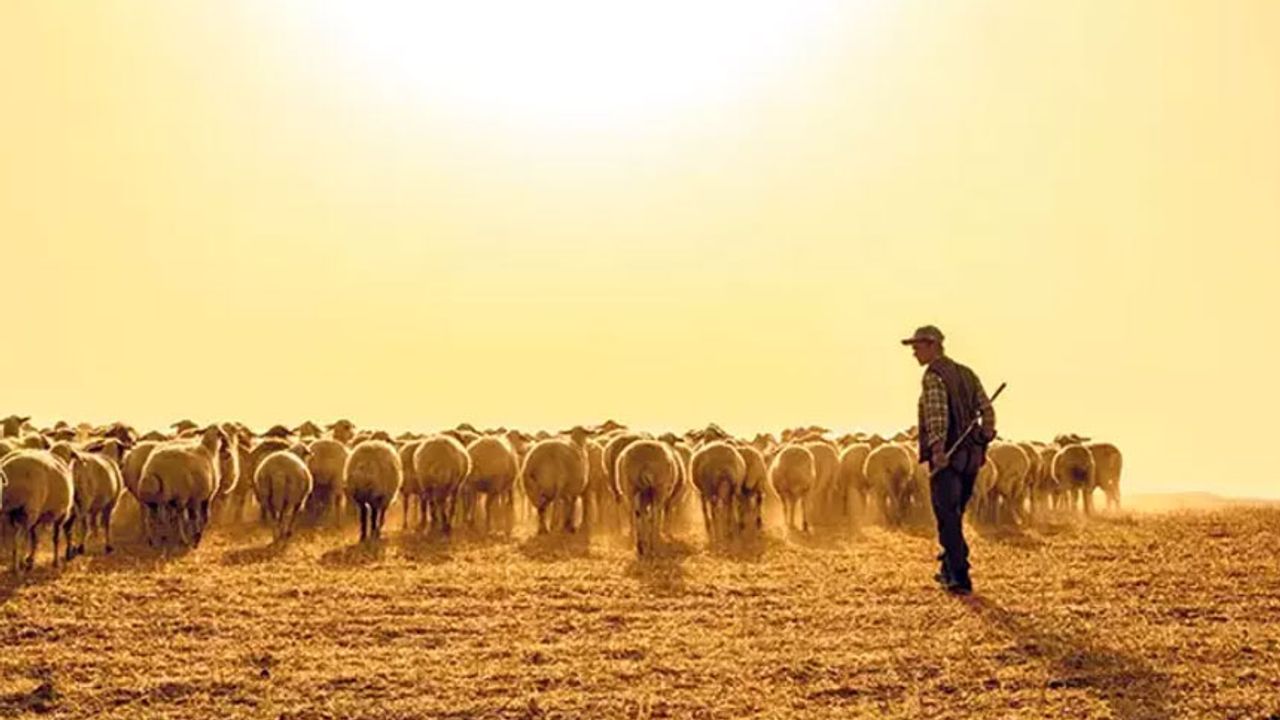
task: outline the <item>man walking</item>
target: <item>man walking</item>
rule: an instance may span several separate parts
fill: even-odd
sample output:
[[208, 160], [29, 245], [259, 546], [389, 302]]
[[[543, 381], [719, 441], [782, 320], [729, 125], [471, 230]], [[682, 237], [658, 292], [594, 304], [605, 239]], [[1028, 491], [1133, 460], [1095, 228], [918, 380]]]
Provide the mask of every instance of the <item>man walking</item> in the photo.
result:
[[[918, 403], [918, 437], [920, 462], [927, 462], [932, 473], [930, 486], [932, 503], [942, 552], [939, 556], [942, 568], [934, 578], [949, 591], [959, 595], [972, 592], [968, 558], [968, 547], [963, 535], [962, 519], [965, 507], [972, 494], [978, 470], [985, 461], [986, 447], [996, 435], [994, 409], [974, 371], [946, 357], [943, 346], [944, 335], [936, 326], [928, 325], [917, 329], [912, 337], [902, 340], [902, 344], [912, 346], [915, 358], [925, 368], [922, 394]], [[980, 415], [982, 423], [960, 443], [955, 445], [972, 421]]]

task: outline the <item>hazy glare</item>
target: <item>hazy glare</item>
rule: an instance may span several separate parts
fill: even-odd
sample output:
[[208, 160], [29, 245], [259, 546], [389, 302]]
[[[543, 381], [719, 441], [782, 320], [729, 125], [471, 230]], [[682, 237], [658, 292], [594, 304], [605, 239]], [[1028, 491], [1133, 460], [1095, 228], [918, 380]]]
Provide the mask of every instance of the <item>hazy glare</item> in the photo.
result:
[[[1190, 489], [1278, 497], [1267, 448], [1280, 382], [1266, 364], [1274, 355], [1280, 257], [1280, 2], [849, 2], [751, 62], [736, 59], [675, 94], [645, 75], [653, 102], [611, 86], [608, 72], [554, 87], [565, 103], [467, 104], [497, 92], [446, 95], [427, 78], [447, 56], [393, 57], [413, 38], [364, 54], [314, 2], [126, 3], [5, 2], [0, 9], [0, 248], [8, 343], [0, 356], [0, 413], [158, 425], [185, 416], [262, 424], [342, 417], [395, 430], [459, 423], [554, 427], [612, 417], [650, 428], [718, 423], [742, 434], [800, 423], [891, 429], [913, 422], [920, 370], [896, 340], [927, 321], [948, 332], [950, 354], [978, 370], [988, 387], [1010, 382], [999, 408], [1003, 433], [1029, 438], [1068, 430], [1114, 440], [1125, 452], [1127, 490]], [[595, 115], [577, 90], [611, 100], [611, 113]], [[659, 36], [626, 52], [664, 52]]]

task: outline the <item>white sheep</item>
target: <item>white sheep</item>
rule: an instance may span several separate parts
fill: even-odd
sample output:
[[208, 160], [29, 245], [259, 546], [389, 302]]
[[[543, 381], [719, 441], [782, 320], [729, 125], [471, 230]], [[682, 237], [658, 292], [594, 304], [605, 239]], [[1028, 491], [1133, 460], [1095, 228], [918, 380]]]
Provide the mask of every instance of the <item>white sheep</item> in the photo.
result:
[[589, 472], [585, 430], [575, 429], [569, 438], [550, 438], [539, 441], [531, 447], [519, 471], [520, 480], [528, 499], [536, 510], [539, 535], [548, 532], [548, 509], [551, 510], [550, 526], [559, 525], [567, 532], [573, 533], [577, 501], [586, 492]]
[[155, 448], [147, 459], [139, 484], [139, 497], [149, 497], [149, 507], [156, 516], [161, 507], [168, 508], [180, 542], [185, 545], [198, 547], [208, 522], [210, 502], [219, 486], [220, 455], [231, 452], [228, 438], [221, 428], [215, 425], [206, 428], [201, 432], [199, 441], [176, 440]]
[[[111, 528], [111, 521], [123, 489], [123, 482], [120, 468], [112, 458], [118, 458], [119, 446], [115, 439], [91, 444], [82, 451], [73, 452], [71, 466], [74, 490], [74, 532], [68, 536], [68, 556], [75, 554], [84, 554], [89, 535], [101, 532], [104, 536], [104, 552], [110, 555], [113, 551]], [[78, 542], [71, 541], [78, 536]]]
[[158, 531], [159, 517], [158, 506], [154, 504], [159, 502], [159, 497], [142, 497], [140, 483], [143, 469], [152, 452], [160, 445], [161, 441], [141, 440], [126, 452], [121, 465], [122, 479], [125, 488], [138, 503], [142, 538], [150, 544], [155, 544]]
[[470, 459], [470, 469], [459, 491], [462, 516], [474, 529], [477, 523], [477, 513], [480, 495], [484, 497], [485, 532], [489, 533], [496, 518], [504, 532], [510, 535], [514, 521], [514, 488], [520, 465], [515, 451], [504, 435], [478, 436], [465, 446]]
[[[237, 485], [232, 496], [233, 518], [238, 521], [244, 518], [245, 509], [250, 499], [256, 495], [254, 479], [258, 467], [265, 458], [277, 452], [286, 451], [292, 447], [292, 443], [285, 439], [268, 437], [259, 439], [255, 442], [250, 441], [238, 443], [237, 451], [239, 471], [248, 481]], [[267, 519], [265, 508], [259, 507], [259, 520], [265, 523]]]
[[28, 544], [28, 553], [23, 566], [28, 570], [34, 567], [39, 529], [47, 525], [52, 528], [53, 552], [53, 566], [60, 564], [59, 543], [62, 533], [70, 531], [74, 497], [73, 482], [70, 467], [47, 451], [23, 449], [10, 453], [0, 460], [0, 474], [4, 479], [2, 496], [0, 500], [0, 517], [4, 518], [4, 534], [12, 549], [11, 567], [16, 573], [19, 569], [19, 531], [25, 533]]
[[253, 482], [255, 495], [267, 516], [273, 523], [273, 536], [276, 541], [284, 541], [292, 536], [297, 516], [313, 489], [313, 477], [305, 461], [309, 452], [305, 445], [297, 444], [289, 450], [273, 452], [262, 460], [256, 468]]
[[841, 453], [837, 474], [836, 487], [840, 496], [837, 500], [848, 518], [865, 514], [868, 508], [871, 495], [871, 487], [864, 472], [865, 461], [871, 450], [871, 446], [864, 442], [856, 442], [846, 447]]
[[617, 458], [615, 492], [629, 507], [632, 517], [632, 529], [637, 545], [637, 554], [641, 557], [656, 552], [664, 516], [672, 509], [671, 504], [679, 492], [680, 477], [675, 454], [666, 444], [656, 440], [638, 439], [626, 445]]
[[403, 470], [397, 450], [391, 443], [383, 440], [366, 440], [353, 447], [345, 468], [346, 489], [349, 500], [357, 505], [361, 525], [360, 542], [380, 539], [387, 508], [400, 490], [403, 480]]
[[419, 512], [421, 527], [426, 525], [426, 509], [425, 502], [420, 501], [421, 493], [421, 488], [414, 462], [414, 457], [417, 450], [422, 444], [423, 439], [407, 439], [399, 444], [397, 451], [400, 459], [403, 475], [400, 493], [403, 504], [402, 529], [407, 531], [410, 526], [412, 509], [416, 501], [419, 506]]
[[918, 445], [914, 442], [908, 441], [903, 444], [908, 449], [913, 465], [913, 485], [911, 493], [911, 508], [917, 516], [933, 521], [934, 517], [932, 502], [932, 479], [931, 471], [927, 463], [921, 463], [919, 458]]
[[832, 442], [821, 439], [811, 439], [803, 442], [804, 446], [809, 449], [814, 458], [815, 468], [814, 486], [809, 494], [806, 505], [818, 524], [826, 525], [840, 516], [838, 504], [840, 500], [836, 481], [840, 463], [839, 449]]
[[[428, 522], [446, 535], [450, 532], [458, 492], [471, 470], [471, 457], [460, 441], [450, 435], [440, 434], [425, 439], [416, 449], [413, 460], [418, 487], [414, 490], [423, 509], [422, 523], [424, 528]], [[410, 490], [405, 490], [407, 502]]]
[[789, 529], [796, 530], [795, 513], [798, 506], [801, 514], [801, 530], [807, 533], [809, 529], [807, 499], [815, 484], [817, 471], [813, 454], [807, 447], [797, 444], [786, 444], [781, 447], [771, 461], [769, 469], [770, 482], [782, 503], [786, 523]]
[[1100, 442], [1085, 443], [1093, 457], [1095, 466], [1096, 486], [1104, 492], [1106, 505], [1108, 509], [1120, 507], [1120, 479], [1123, 462], [1122, 454], [1116, 446], [1110, 443]]
[[1061, 493], [1055, 477], [1052, 472], [1052, 460], [1058, 449], [1051, 445], [1039, 445], [1034, 448], [1039, 456], [1039, 472], [1032, 490], [1032, 502], [1041, 508], [1046, 509], [1057, 506], [1061, 497]]
[[877, 499], [885, 521], [894, 525], [902, 523], [906, 518], [911, 507], [915, 490], [915, 464], [912, 459], [912, 454], [907, 445], [893, 442], [877, 445], [868, 453], [863, 472]]
[[22, 416], [12, 415], [0, 421], [0, 437], [9, 438], [16, 438], [20, 436], [25, 426], [31, 418], [28, 416]]
[[1081, 498], [1085, 514], [1092, 514], [1092, 492], [1096, 485], [1096, 469], [1094, 460], [1089, 448], [1074, 439], [1058, 439], [1059, 448], [1052, 459], [1052, 473], [1059, 486], [1068, 494], [1068, 502], [1071, 509], [1075, 510], [1077, 498]]
[[619, 526], [618, 505], [611, 491], [610, 481], [604, 458], [604, 443], [599, 438], [587, 439], [586, 445], [588, 456], [588, 484], [584, 499], [584, 523], [592, 527], [598, 526], [616, 530]]
[[744, 461], [745, 469], [744, 479], [736, 499], [736, 514], [740, 531], [751, 527], [755, 533], [763, 530], [763, 509], [766, 490], [768, 483], [768, 467], [763, 453], [751, 445], [743, 443], [738, 445], [738, 450]]
[[998, 441], [991, 444], [987, 450], [987, 463], [995, 465], [997, 478], [989, 500], [989, 521], [1000, 522], [1005, 519], [1011, 522], [1020, 523], [1025, 521], [1023, 502], [1027, 493], [1028, 478], [1031, 468], [1030, 460], [1024, 450], [1016, 443]]
[[334, 525], [338, 524], [341, 519], [344, 495], [345, 479], [345, 468], [350, 452], [346, 445], [333, 438], [318, 438], [310, 444], [306, 463], [313, 480], [312, 492], [307, 502], [307, 507], [313, 520], [317, 521], [332, 510]]
[[746, 474], [746, 463], [739, 451], [727, 442], [716, 440], [702, 446], [692, 454], [689, 469], [691, 484], [699, 493], [703, 520], [708, 539], [713, 542], [726, 539], [730, 535], [736, 497], [741, 493]]

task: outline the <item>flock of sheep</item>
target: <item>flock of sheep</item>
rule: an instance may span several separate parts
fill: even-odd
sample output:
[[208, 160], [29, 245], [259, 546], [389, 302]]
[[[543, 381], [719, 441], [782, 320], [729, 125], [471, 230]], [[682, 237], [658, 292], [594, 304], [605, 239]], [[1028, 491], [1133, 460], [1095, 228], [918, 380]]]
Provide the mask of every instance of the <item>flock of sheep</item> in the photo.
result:
[[[111, 519], [120, 502], [137, 502], [143, 536], [151, 545], [197, 546], [215, 512], [238, 520], [255, 511], [281, 542], [292, 535], [300, 514], [310, 524], [339, 523], [350, 504], [359, 516], [361, 543], [380, 539], [390, 504], [400, 498], [405, 528], [447, 535], [456, 524], [510, 534], [519, 514], [536, 518], [538, 533], [581, 529], [630, 532], [640, 556], [651, 555], [685, 507], [698, 507], [709, 541], [716, 543], [763, 531], [766, 496], [780, 501], [788, 530], [808, 532], [811, 522], [834, 526], [875, 519], [890, 525], [931, 519], [927, 466], [918, 463], [913, 428], [891, 438], [858, 432], [831, 439], [825, 427], [796, 428], [748, 439], [732, 437], [717, 426], [656, 436], [609, 421], [556, 434], [499, 428], [481, 431], [467, 424], [431, 435], [361, 430], [345, 419], [322, 428], [308, 421], [293, 429], [278, 425], [259, 435], [237, 422], [200, 426], [188, 420], [173, 424], [172, 431], [140, 434], [126, 424], [33, 427], [25, 416], [0, 420], [0, 542], [11, 544], [13, 570], [34, 567], [39, 530], [51, 528], [54, 564], [84, 553], [90, 538], [100, 536], [104, 552], [112, 552]], [[1063, 434], [1050, 443], [995, 441], [976, 483], [972, 507], [979, 521], [1023, 524], [1046, 509], [1092, 509], [1093, 490], [1103, 490], [1108, 506], [1119, 505], [1120, 452], [1113, 445]], [[23, 542], [28, 554], [18, 562]]]

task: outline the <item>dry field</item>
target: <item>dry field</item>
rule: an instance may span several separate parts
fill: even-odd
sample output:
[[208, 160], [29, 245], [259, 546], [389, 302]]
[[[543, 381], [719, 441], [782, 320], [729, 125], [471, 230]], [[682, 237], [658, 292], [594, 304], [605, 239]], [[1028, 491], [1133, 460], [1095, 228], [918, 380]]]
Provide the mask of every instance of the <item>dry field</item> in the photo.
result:
[[661, 560], [639, 564], [623, 541], [602, 538], [428, 541], [400, 535], [398, 512], [381, 549], [353, 549], [353, 530], [305, 534], [286, 547], [269, 547], [269, 531], [217, 529], [196, 552], [164, 558], [129, 545], [115, 556], [82, 558], [60, 573], [47, 568], [47, 543], [38, 569], [23, 580], [0, 579], [0, 717], [416, 718], [421, 717], [836, 717], [1269, 718], [1280, 714], [1280, 509], [1238, 508], [1206, 512], [1060, 521], [1024, 532], [981, 533], [971, 528], [977, 593], [967, 600], [950, 597], [932, 586], [934, 544], [926, 532], [868, 528], [851, 537], [769, 538], [754, 548], [712, 553], [692, 534]]

